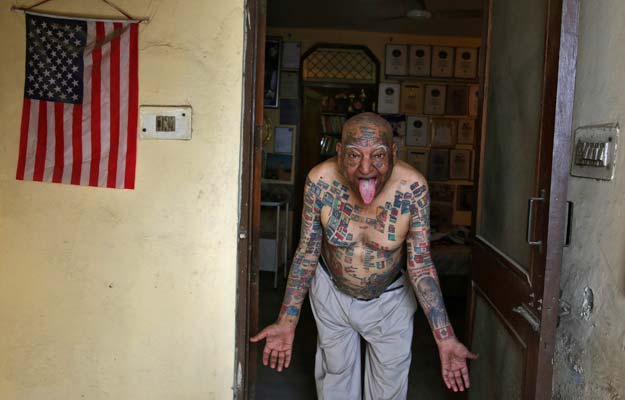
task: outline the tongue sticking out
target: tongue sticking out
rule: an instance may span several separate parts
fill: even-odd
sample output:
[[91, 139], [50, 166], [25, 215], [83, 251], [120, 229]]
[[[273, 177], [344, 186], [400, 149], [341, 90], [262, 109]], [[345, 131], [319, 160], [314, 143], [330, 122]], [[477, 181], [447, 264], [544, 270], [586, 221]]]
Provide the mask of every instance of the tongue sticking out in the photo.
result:
[[373, 200], [375, 196], [376, 187], [375, 183], [375, 179], [359, 179], [359, 191], [362, 198], [365, 204], [370, 204]]

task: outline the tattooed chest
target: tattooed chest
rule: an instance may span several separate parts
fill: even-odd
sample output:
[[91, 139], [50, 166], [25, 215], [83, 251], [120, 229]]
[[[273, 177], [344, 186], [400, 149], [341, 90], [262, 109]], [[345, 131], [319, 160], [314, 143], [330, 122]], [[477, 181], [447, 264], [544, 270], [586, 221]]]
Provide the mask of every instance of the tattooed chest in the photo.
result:
[[324, 229], [324, 237], [332, 246], [345, 247], [350, 246], [357, 242], [364, 243], [376, 243], [384, 247], [393, 247], [403, 242], [408, 228], [408, 223], [412, 193], [404, 193], [397, 191], [392, 201], [387, 201], [375, 207], [371, 207], [366, 210], [350, 201], [350, 194], [340, 195], [329, 191], [323, 194], [322, 200], [324, 208], [322, 212], [322, 222]]

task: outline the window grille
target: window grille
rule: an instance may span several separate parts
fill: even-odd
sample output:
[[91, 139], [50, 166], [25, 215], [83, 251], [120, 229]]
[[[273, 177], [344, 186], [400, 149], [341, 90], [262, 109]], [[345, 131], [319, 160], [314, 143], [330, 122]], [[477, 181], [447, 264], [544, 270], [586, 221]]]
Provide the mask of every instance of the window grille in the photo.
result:
[[377, 60], [373, 59], [371, 53], [366, 48], [323, 47], [318, 47], [309, 53], [303, 61], [303, 80], [306, 82], [326, 82], [372, 84], [376, 84], [378, 75], [377, 66]]

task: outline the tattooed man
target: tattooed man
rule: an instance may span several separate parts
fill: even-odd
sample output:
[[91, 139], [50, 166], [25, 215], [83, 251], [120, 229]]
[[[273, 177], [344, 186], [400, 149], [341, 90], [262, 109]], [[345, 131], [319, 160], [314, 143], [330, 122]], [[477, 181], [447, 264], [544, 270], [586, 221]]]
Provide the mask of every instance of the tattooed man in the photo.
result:
[[416, 309], [414, 292], [428, 319], [437, 344], [441, 361], [443, 380], [449, 389], [462, 391], [470, 386], [466, 360], [476, 358], [456, 338], [445, 310], [436, 272], [429, 250], [429, 195], [425, 178], [406, 163], [396, 160], [397, 148], [392, 139], [392, 129], [384, 119], [374, 113], [362, 113], [348, 120], [344, 125], [341, 142], [337, 146], [337, 156], [314, 167], [308, 175], [305, 187], [301, 237], [292, 265], [282, 306], [277, 321], [250, 339], [253, 343], [266, 339], [262, 362], [280, 371], [289, 366], [295, 330], [304, 299], [310, 288], [310, 299], [318, 330], [318, 342], [315, 369], [318, 399], [361, 399], [360, 336], [367, 341], [365, 367], [364, 398], [370, 400], [406, 398], [414, 313]]

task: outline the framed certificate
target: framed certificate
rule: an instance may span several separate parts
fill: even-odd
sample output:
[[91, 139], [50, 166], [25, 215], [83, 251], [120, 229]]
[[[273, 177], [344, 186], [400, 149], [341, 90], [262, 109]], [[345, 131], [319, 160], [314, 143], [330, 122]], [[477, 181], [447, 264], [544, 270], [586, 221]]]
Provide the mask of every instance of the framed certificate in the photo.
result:
[[445, 113], [446, 99], [446, 85], [425, 85], [424, 113], [425, 114], [438, 115], [442, 115]]
[[405, 147], [402, 152], [401, 158], [422, 174], [423, 176], [427, 176], [429, 159], [429, 151], [426, 149], [417, 148], [413, 147]]
[[450, 160], [449, 177], [450, 179], [467, 180], [471, 180], [471, 151], [462, 149], [456, 149], [450, 151]]
[[429, 185], [430, 197], [432, 201], [452, 203], [454, 198], [454, 185], [442, 183], [433, 183]]
[[439, 46], [435, 46], [432, 50], [432, 58], [431, 75], [434, 77], [453, 77], [454, 57], [454, 47]]
[[475, 136], [475, 119], [458, 119], [458, 125], [457, 144], [464, 144], [473, 145]]
[[407, 71], [407, 53], [408, 49], [407, 45], [386, 44], [385, 71], [386, 75], [406, 75]]
[[293, 143], [295, 135], [295, 126], [284, 125], [280, 125], [275, 127], [274, 132], [274, 153], [281, 154], [293, 154]]
[[280, 62], [281, 38], [277, 37], [267, 37], [265, 47], [265, 62], [264, 85], [264, 107], [274, 108], [278, 108], [278, 96], [280, 72]]
[[478, 52], [477, 48], [456, 48], [456, 54], [454, 72], [454, 76], [458, 78], [464, 78], [471, 79], [476, 78], [477, 70], [477, 56]]
[[379, 83], [378, 106], [378, 113], [385, 114], [395, 114], [399, 112], [400, 92], [400, 83]]
[[449, 178], [449, 150], [443, 149], [431, 149], [430, 156], [428, 174], [429, 179], [433, 181], [447, 181]]
[[280, 75], [280, 95], [281, 99], [297, 99], [299, 92], [299, 76], [298, 72], [292, 71], [282, 71]]
[[446, 114], [449, 115], [466, 116], [468, 111], [468, 87], [465, 85], [447, 85], [446, 102]]
[[453, 147], [456, 143], [456, 121], [452, 119], [437, 118], [433, 118], [431, 122], [431, 129], [432, 133], [431, 144], [432, 147]]
[[428, 118], [421, 116], [406, 116], [406, 131], [405, 146], [419, 146], [423, 147], [428, 146], [429, 140], [429, 136]]
[[420, 82], [404, 82], [401, 87], [401, 91], [400, 112], [408, 114], [423, 114], [424, 89], [424, 84]]
[[431, 47], [426, 45], [411, 45], [409, 52], [409, 70], [408, 72], [410, 76], [429, 76], [431, 68]]
[[282, 69], [293, 70], [299, 70], [301, 46], [300, 42], [284, 41], [282, 47]]

